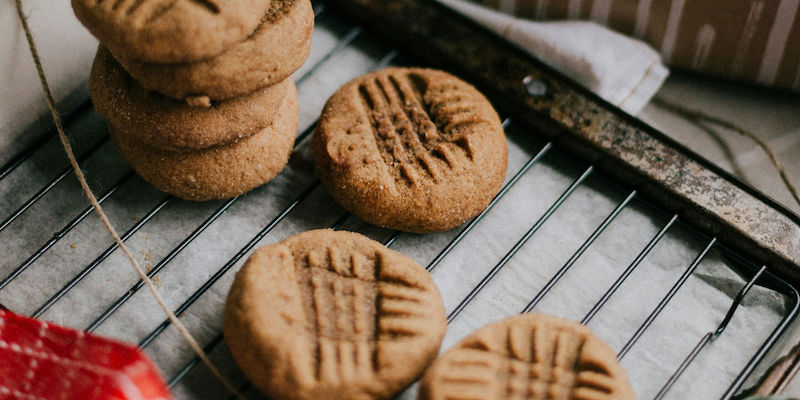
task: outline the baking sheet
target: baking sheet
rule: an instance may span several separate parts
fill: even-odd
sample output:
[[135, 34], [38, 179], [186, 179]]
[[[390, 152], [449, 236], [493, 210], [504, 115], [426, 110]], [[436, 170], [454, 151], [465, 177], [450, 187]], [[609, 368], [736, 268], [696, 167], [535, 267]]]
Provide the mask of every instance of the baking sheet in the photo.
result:
[[[157, 284], [169, 305], [176, 309], [247, 243], [307, 189], [311, 193], [257, 244], [275, 243], [304, 230], [330, 226], [346, 214], [316, 182], [306, 142], [302, 142], [289, 167], [273, 181], [236, 201], [157, 275]], [[444, 350], [483, 324], [518, 313], [627, 194], [592, 175], [579, 187], [451, 324], [443, 345]], [[489, 271], [586, 167], [553, 150], [535, 164], [433, 271], [449, 313]], [[651, 398], [705, 332], [715, 329], [744, 281], [727, 267], [731, 262], [713, 250], [621, 364], [627, 369], [639, 397]], [[633, 202], [620, 214], [534, 310], [579, 320], [669, 218]], [[707, 243], [676, 224], [588, 326], [618, 351]], [[724, 335], [709, 344], [669, 394], [668, 398], [714, 398], [721, 394], [785, 314], [783, 296], [759, 287], [749, 294]], [[328, 96], [347, 80], [362, 74], [392, 51], [327, 10], [318, 17], [311, 57], [294, 78], [310, 73], [299, 85], [301, 132], [313, 124]], [[33, 312], [113, 243], [92, 213], [0, 292], [0, 304], [25, 315]], [[0, 234], [0, 272], [4, 277], [88, 205], [71, 174]], [[122, 254], [115, 250], [42, 315], [45, 320], [84, 329], [138, 280]], [[154, 266], [225, 202], [194, 203], [170, 198], [128, 241], [143, 266]], [[129, 171], [105, 137], [104, 121], [93, 111], [88, 111], [68, 127], [80, 153], [100, 142], [100, 148], [83, 164], [95, 192], [102, 194]], [[9, 215], [67, 165], [56, 142], [52, 142], [0, 183], [0, 216]], [[166, 318], [146, 290], [138, 291], [100, 326], [96, 332], [139, 343]], [[167, 198], [134, 175], [102, 204], [119, 231], [124, 232]], [[180, 317], [202, 344], [218, 336], [224, 299], [232, 279], [246, 257], [236, 263]], [[145, 348], [169, 379], [194, 356], [171, 326]], [[392, 247], [426, 266], [457, 233], [458, 229], [438, 234], [398, 236]], [[225, 398], [225, 391], [203, 367], [192, 369], [174, 388], [176, 398]], [[535, 133], [512, 125], [509, 131], [509, 178], [544, 145]], [[212, 357], [236, 383], [245, 382], [223, 344], [212, 349]], [[348, 217], [340, 229], [360, 231], [377, 240], [385, 240], [393, 233]], [[354, 38], [351, 44], [326, 57], [342, 40]], [[413, 387], [400, 397], [415, 398]]]

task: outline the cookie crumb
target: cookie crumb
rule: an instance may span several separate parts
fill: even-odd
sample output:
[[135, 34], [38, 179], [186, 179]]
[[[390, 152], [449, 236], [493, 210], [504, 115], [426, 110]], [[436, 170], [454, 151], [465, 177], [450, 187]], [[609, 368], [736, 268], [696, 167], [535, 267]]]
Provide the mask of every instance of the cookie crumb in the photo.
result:
[[78, 243], [74, 242], [71, 244], [71, 248], [75, 249], [76, 247], [77, 249], [77, 244]]
[[208, 96], [203, 95], [199, 96], [188, 96], [185, 100], [187, 104], [191, 107], [202, 107], [206, 108], [211, 107], [211, 100]]

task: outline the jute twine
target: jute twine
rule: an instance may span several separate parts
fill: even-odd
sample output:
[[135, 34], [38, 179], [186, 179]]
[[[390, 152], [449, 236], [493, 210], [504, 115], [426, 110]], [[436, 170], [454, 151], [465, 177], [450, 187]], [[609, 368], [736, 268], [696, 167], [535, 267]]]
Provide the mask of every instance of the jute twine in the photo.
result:
[[[110, 222], [89, 186], [83, 173], [79, 166], [65, 131], [44, 73], [35, 43], [22, 8], [21, 0], [15, 0], [18, 15], [24, 31], [45, 96], [46, 102], [56, 127], [59, 139], [64, 148], [65, 152], [85, 194], [107, 230], [119, 247], [127, 257], [135, 271], [144, 282], [157, 302], [169, 319], [199, 358], [220, 381], [234, 394], [241, 399], [245, 397], [225, 378], [188, 330], [171, 310], [160, 295], [155, 285], [138, 263], [132, 253], [122, 240]], [[674, 112], [695, 123], [708, 123], [725, 128], [753, 140], [766, 154], [776, 169], [786, 187], [796, 202], [800, 206], [800, 196], [797, 189], [791, 182], [779, 160], [767, 143], [751, 132], [739, 126], [732, 123], [696, 110], [692, 110], [660, 98], [654, 98], [653, 102], [659, 106]]]
[[705, 124], [709, 124], [724, 128], [750, 139], [754, 142], [762, 149], [769, 159], [771, 164], [775, 167], [783, 183], [792, 196], [795, 202], [800, 206], [800, 195], [788, 176], [782, 164], [769, 145], [755, 134], [748, 130], [733, 123], [697, 110], [690, 109], [686, 107], [659, 97], [654, 97], [652, 103], [658, 106], [681, 116], [687, 120], [706, 128]]

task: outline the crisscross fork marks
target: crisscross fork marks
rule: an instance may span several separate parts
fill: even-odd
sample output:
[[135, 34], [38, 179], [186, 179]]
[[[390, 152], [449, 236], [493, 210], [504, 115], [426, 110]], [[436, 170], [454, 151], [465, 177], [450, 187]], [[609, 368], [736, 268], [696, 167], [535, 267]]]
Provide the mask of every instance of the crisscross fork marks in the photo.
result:
[[608, 399], [613, 393], [613, 379], [606, 367], [582, 361], [586, 337], [566, 330], [555, 331], [543, 328], [511, 327], [500, 341], [478, 340], [465, 346], [460, 357], [451, 361], [447, 374], [442, 381], [448, 385], [447, 393], [450, 400], [462, 400], [471, 399], [475, 392], [466, 389], [479, 387], [482, 393], [491, 393], [493, 375], [501, 378], [498, 395], [502, 399], [523, 400], [557, 400], [577, 398], [582, 399]]
[[372, 259], [362, 254], [354, 253], [347, 256], [335, 247], [329, 247], [322, 251], [311, 251], [307, 256], [308, 268], [304, 268], [304, 278], [302, 284], [311, 296], [311, 324], [315, 355], [312, 359], [315, 364], [311, 369], [317, 381], [336, 383], [345, 382], [356, 382], [366, 379], [373, 379], [381, 364], [377, 347], [379, 342], [389, 336], [393, 337], [418, 334], [407, 326], [411, 313], [398, 313], [397, 309], [418, 302], [418, 288], [408, 283], [394, 280], [383, 273], [384, 258], [381, 253], [375, 253]]
[[[543, 400], [569, 399], [573, 397], [574, 391], [580, 387], [577, 377], [580, 372], [580, 361], [585, 343], [586, 337], [565, 330], [553, 331], [540, 328], [517, 329], [511, 328], [507, 338], [507, 349], [510, 359], [509, 390], [515, 393], [508, 398], [520, 399]], [[525, 384], [520, 387], [512, 387], [515, 379]]]
[[145, 2], [149, 0], [134, 0], [127, 8], [123, 8], [125, 9], [125, 15], [130, 16]]
[[465, 92], [462, 87], [453, 84], [441, 85], [435, 85], [429, 91], [429, 85], [423, 76], [416, 73], [409, 73], [407, 78], [413, 89], [419, 96], [421, 106], [430, 120], [434, 122], [442, 139], [450, 143], [454, 143], [461, 148], [469, 159], [473, 159], [473, 151], [466, 136], [463, 135], [463, 128], [478, 124], [488, 124], [488, 121], [482, 119], [474, 113], [475, 107], [482, 107], [470, 101], [476, 95]]
[[143, 21], [143, 24], [149, 24], [159, 19], [163, 16], [181, 0], [144, 0], [137, 8], [131, 11], [129, 10], [127, 14], [131, 16], [134, 23]]
[[[310, 293], [312, 301], [312, 310], [311, 321], [314, 331], [312, 335], [316, 355], [313, 359], [314, 365], [312, 369], [315, 380], [330, 382], [352, 381], [362, 378], [369, 378], [374, 372], [375, 345], [374, 340], [374, 325], [375, 311], [371, 304], [376, 296], [374, 277], [375, 263], [358, 254], [353, 254], [347, 261], [335, 247], [329, 247], [322, 251], [311, 251], [307, 256], [308, 267], [305, 272], [306, 278], [304, 284]], [[350, 317], [353, 322], [348, 324]]]
[[114, 0], [114, 1], [111, 7], [112, 10], [116, 10], [125, 2], [131, 0]]
[[196, 4], [204, 8], [212, 14], [220, 14], [220, 8], [215, 0], [95, 0], [94, 5], [97, 6], [103, 4], [103, 7], [107, 10], [115, 11], [116, 16], [124, 15], [131, 16], [141, 6], [147, 4], [146, 8], [154, 11], [148, 14], [146, 20], [151, 21], [157, 19], [156, 14], [161, 14], [165, 11], [171, 8], [180, 1], [188, 1]]
[[435, 182], [440, 180], [447, 169], [456, 168], [459, 164], [472, 159], [472, 151], [461, 127], [484, 122], [475, 116], [467, 103], [463, 101], [465, 95], [455, 92], [455, 96], [448, 100], [449, 104], [443, 107], [437, 107], [437, 114], [432, 117], [431, 110], [433, 104], [425, 99], [426, 94], [423, 77], [412, 74], [408, 75], [396, 74], [380, 74], [358, 86], [358, 91], [365, 111], [373, 129], [373, 134], [379, 151], [384, 161], [394, 173], [395, 181], [405, 181], [411, 185], [417, 184], [427, 177]]
[[189, 0], [207, 9], [213, 14], [219, 14], [220, 10], [219, 6], [213, 1], [211, 0]]
[[[154, 22], [164, 15], [181, 1], [187, 1], [194, 3], [203, 8], [212, 14], [219, 14], [221, 11], [220, 6], [213, 0], [113, 0], [115, 1], [105, 0], [106, 4], [105, 7], [109, 7], [110, 2], [110, 9], [114, 14], [118, 18], [122, 17], [131, 18], [131, 23], [145, 24]], [[100, 4], [99, 0], [96, 4]]]
[[134, 23], [138, 20], [147, 20], [164, 8], [167, 10], [180, 0], [95, 0], [92, 4], [90, 1], [89, 5], [95, 7], [100, 7], [106, 12], [110, 13], [113, 18], [124, 18], [129, 17], [141, 8], [147, 10], [152, 10], [147, 14], [140, 13], [133, 19]]
[[400, 131], [396, 125], [391, 109], [391, 103], [382, 84], [376, 80], [371, 80], [358, 87], [367, 114], [372, 126], [376, 144], [386, 165], [394, 172], [396, 181], [404, 180], [413, 185], [419, 182], [418, 170], [415, 166], [414, 154], [409, 148], [409, 143], [400, 136]]

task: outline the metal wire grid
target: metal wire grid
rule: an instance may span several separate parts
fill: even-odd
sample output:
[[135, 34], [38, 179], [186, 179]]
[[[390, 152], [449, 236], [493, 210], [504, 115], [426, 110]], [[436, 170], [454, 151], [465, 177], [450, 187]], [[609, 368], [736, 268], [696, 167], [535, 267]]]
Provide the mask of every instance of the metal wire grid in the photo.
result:
[[[789, 297], [791, 305], [785, 316], [728, 388], [722, 398], [730, 398], [736, 393], [761, 359], [795, 316], [800, 306], [800, 295], [795, 288], [740, 255], [712, 238], [695, 231], [695, 235], [704, 238], [706, 244], [619, 352], [617, 358], [622, 359], [637, 342], [700, 264], [713, 247], [735, 260], [750, 273], [751, 278], [740, 290], [719, 327], [703, 336], [654, 398], [662, 398], [694, 359], [710, 341], [722, 334], [737, 308], [749, 290], [756, 284], [774, 289]], [[634, 201], [652, 208], [651, 204], [637, 195], [637, 191], [626, 189], [607, 177], [598, 173], [589, 165], [522, 236], [447, 316], [448, 323], [453, 321], [463, 310], [591, 174], [627, 193], [624, 198], [539, 291], [531, 299], [522, 312], [530, 312], [542, 300], [620, 213]], [[320, 185], [316, 179], [309, 185], [180, 305], [173, 311], [179, 316], [187, 310], [279, 224]], [[555, 151], [553, 143], [546, 143], [516, 172], [482, 213], [464, 225], [453, 238], [425, 267], [432, 272], [475, 226], [544, 155]], [[691, 225], [683, 223], [677, 214], [673, 214], [581, 320], [586, 325], [603, 307], [670, 229], [678, 223], [692, 230]], [[25, 260], [0, 281], [1, 291], [92, 213], [91, 207], [86, 207]], [[224, 202], [149, 271], [148, 276], [153, 278], [196, 238], [208, 228], [240, 198], [236, 197]], [[41, 316], [113, 253], [117, 246], [113, 243], [32, 313], [33, 318]], [[4, 230], [71, 173], [69, 167], [60, 172], [0, 223], [0, 231]], [[353, 26], [340, 38], [338, 43], [295, 82], [299, 86], [329, 59], [349, 46], [363, 33], [359, 26]], [[85, 329], [91, 332], [95, 330], [145, 285], [140, 280], [123, 293]], [[40, 149], [49, 137], [36, 142], [0, 168], [0, 180], [4, 179]], [[125, 242], [150, 221], [174, 198], [167, 194], [121, 236]], [[101, 204], [135, 175], [130, 170], [101, 194], [98, 200]], [[138, 343], [144, 349], [170, 326], [167, 318]], [[171, 388], [200, 362], [195, 356], [168, 380]], [[91, 144], [78, 161], [83, 163], [110, 139], [106, 136]], [[397, 58], [398, 51], [391, 50], [372, 66], [372, 70], [384, 67]], [[294, 149], [304, 144], [314, 130], [316, 122], [298, 135]], [[223, 340], [220, 332], [204, 347], [207, 352], [211, 351]], [[390, 247], [402, 232], [394, 231], [382, 242]], [[336, 229], [351, 216], [345, 211], [330, 228]], [[317, 2], [314, 13], [319, 16], [326, 8]], [[511, 128], [511, 119], [504, 119], [503, 124], [507, 130]], [[89, 106], [88, 100], [76, 113], [84, 112]]]

